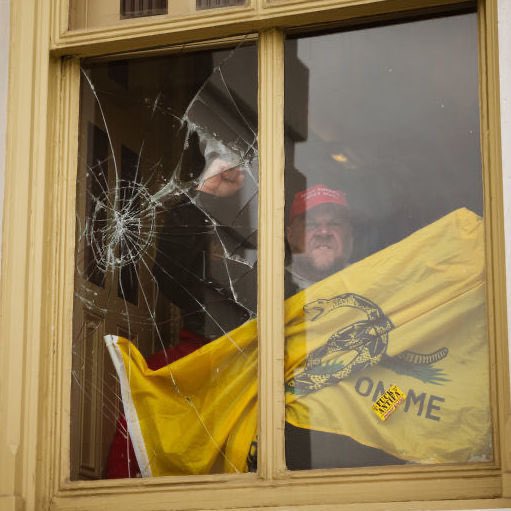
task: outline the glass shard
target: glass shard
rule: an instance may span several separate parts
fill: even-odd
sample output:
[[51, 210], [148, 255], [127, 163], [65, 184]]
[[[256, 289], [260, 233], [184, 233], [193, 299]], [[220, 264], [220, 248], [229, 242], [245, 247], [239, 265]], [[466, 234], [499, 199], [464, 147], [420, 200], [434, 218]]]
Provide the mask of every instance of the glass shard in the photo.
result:
[[258, 165], [257, 132], [257, 56], [254, 44], [233, 49], [85, 64], [82, 70], [79, 167], [78, 171], [71, 436], [71, 479], [80, 479], [241, 472], [249, 470], [247, 458], [256, 434], [257, 367], [256, 296]]

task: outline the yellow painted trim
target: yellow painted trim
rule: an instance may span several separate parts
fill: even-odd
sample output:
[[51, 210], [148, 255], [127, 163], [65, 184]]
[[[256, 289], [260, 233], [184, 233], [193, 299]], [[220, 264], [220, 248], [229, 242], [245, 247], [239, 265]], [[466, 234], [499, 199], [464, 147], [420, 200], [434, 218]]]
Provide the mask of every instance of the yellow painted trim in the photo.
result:
[[52, 215], [55, 228], [55, 256], [49, 271], [55, 287], [55, 298], [51, 312], [51, 317], [57, 318], [54, 323], [56, 332], [55, 347], [54, 392], [56, 407], [62, 412], [53, 419], [56, 442], [53, 454], [55, 462], [55, 488], [59, 487], [70, 478], [70, 434], [72, 355], [72, 339], [73, 303], [75, 268], [75, 215], [76, 179], [78, 164], [79, 91], [80, 73], [80, 63], [76, 58], [62, 62], [60, 87], [62, 100], [60, 104], [61, 111], [57, 118], [61, 120], [58, 131], [58, 140], [52, 184], [52, 188], [57, 206], [53, 208]]
[[[53, 454], [57, 452], [60, 439], [54, 424], [56, 413], [59, 408], [57, 399], [60, 389], [58, 382], [62, 380], [62, 376], [56, 363], [60, 356], [57, 342], [60, 337], [53, 321], [55, 311], [62, 307], [58, 292], [50, 292], [47, 300], [42, 304], [43, 316], [41, 339], [41, 354], [42, 368], [40, 385], [42, 398], [40, 404], [41, 422], [39, 426], [38, 437], [39, 467], [46, 467], [39, 474], [36, 483], [36, 502], [40, 505], [47, 505], [51, 494], [55, 492], [57, 488], [55, 471], [58, 467], [53, 461]], [[47, 167], [47, 203], [45, 207], [47, 240], [49, 246], [58, 247], [59, 232], [54, 229], [54, 223], [60, 209], [58, 199], [53, 190], [53, 183], [62, 177], [63, 168], [57, 164], [59, 154], [56, 150], [50, 152]], [[52, 59], [49, 63], [49, 89], [48, 94], [49, 116], [54, 122], [49, 122], [48, 136], [47, 140], [52, 140], [58, 147], [60, 143], [60, 133], [56, 126], [56, 120], [63, 118], [62, 105], [58, 100], [58, 92], [62, 82], [61, 77], [60, 61]], [[45, 289], [53, 289], [54, 277], [53, 267], [61, 261], [57, 248], [51, 255], [47, 254], [44, 263], [43, 276]], [[47, 333], [53, 331], [55, 335], [50, 337]]]
[[80, 491], [60, 492], [52, 500], [52, 510], [66, 510], [86, 509], [90, 511], [97, 511], [111, 508], [126, 511], [138, 511], [142, 509], [151, 509], [152, 511], [198, 509], [218, 510], [236, 508], [277, 507], [282, 506], [285, 510], [299, 506], [341, 506], [358, 503], [358, 509], [370, 509], [370, 504], [381, 505], [387, 502], [387, 509], [392, 509], [399, 503], [417, 502], [418, 495], [426, 496], [421, 506], [432, 510], [431, 501], [442, 501], [443, 506], [438, 504], [437, 509], [444, 509], [447, 502], [458, 499], [465, 501], [487, 499], [490, 507], [493, 499], [500, 497], [502, 478], [497, 474], [486, 477], [462, 477], [439, 479], [435, 476], [428, 478], [405, 483], [399, 480], [389, 481], [380, 479], [376, 476], [362, 478], [346, 477], [341, 481], [332, 481], [327, 478], [309, 483], [294, 481], [295, 485], [283, 480], [260, 480], [251, 485], [241, 483], [233, 484], [203, 486], [192, 482], [174, 487], [148, 488], [144, 481], [133, 481], [131, 487], [92, 489]]
[[223, 38], [212, 41], [198, 41], [190, 43], [170, 46], [166, 46], [161, 48], [147, 49], [122, 53], [116, 53], [112, 55], [105, 55], [98, 57], [93, 57], [94, 62], [108, 61], [114, 59], [126, 59], [167, 55], [175, 53], [186, 53], [204, 50], [208, 50], [226, 48], [233, 48], [241, 44], [255, 43], [258, 39], [257, 33], [247, 34]]
[[[178, 19], [163, 19], [144, 20], [133, 24], [86, 30], [58, 32], [63, 15], [54, 17], [52, 48], [54, 55], [64, 55], [69, 54], [77, 56], [106, 54], [135, 49], [150, 48], [230, 37], [241, 33], [258, 32], [273, 28], [284, 29], [293, 27], [344, 21], [390, 14], [464, 3], [466, 0], [308, 0], [304, 2], [284, 4], [263, 4], [257, 3], [252, 7], [221, 11], [198, 16]], [[56, 0], [61, 12], [66, 0]]]
[[493, 237], [492, 226], [494, 224], [493, 211], [497, 205], [493, 200], [492, 183], [493, 185], [491, 145], [492, 141], [490, 134], [491, 120], [489, 116], [489, 87], [491, 79], [488, 75], [488, 67], [487, 51], [491, 43], [488, 38], [490, 26], [488, 26], [488, 10], [486, 4], [482, 4], [478, 6], [479, 13], [478, 20], [479, 42], [479, 85], [480, 107], [480, 133], [482, 177], [484, 204], [484, 219], [486, 239], [486, 248], [485, 253], [487, 268], [487, 287], [486, 291], [488, 315], [488, 335], [490, 342], [489, 362], [490, 366], [491, 401], [492, 417], [494, 429], [493, 442], [495, 462], [500, 464], [500, 440], [498, 432], [500, 426], [498, 417], [496, 389], [497, 385], [496, 372], [497, 345], [496, 340], [496, 314], [497, 300], [495, 300], [495, 273], [498, 269], [495, 264], [497, 255], [491, 242]]
[[[282, 329], [283, 259], [282, 34], [274, 30], [263, 31], [260, 44], [260, 115], [261, 187], [260, 274], [260, 356], [261, 432], [261, 444], [270, 455], [260, 457], [260, 475], [212, 476], [126, 481], [68, 482], [70, 343], [73, 282], [75, 177], [76, 173], [79, 73], [77, 60], [58, 60], [55, 55], [76, 52], [85, 55], [124, 51], [174, 42], [205, 39], [216, 33], [224, 37], [267, 27], [314, 24], [415, 8], [427, 4], [418, 0], [344, 1], [322, 0], [266, 7], [258, 1], [258, 14], [251, 21], [230, 19], [218, 28], [202, 23], [132, 26], [129, 31], [115, 31], [61, 36], [63, 1], [27, 0], [11, 3], [12, 35], [4, 225], [0, 317], [0, 368], [2, 375], [0, 394], [0, 510], [121, 509], [219, 509], [264, 506], [269, 509], [290, 508], [330, 511], [342, 505], [349, 509], [423, 509], [426, 502], [429, 509], [511, 506], [509, 373], [506, 342], [503, 239], [499, 133], [496, 0], [481, 1], [482, 120], [487, 228], [491, 286], [491, 328], [497, 341], [493, 361], [496, 374], [499, 461], [506, 472], [494, 467], [413, 467], [320, 471], [287, 474], [283, 472], [283, 387], [282, 383], [283, 335]], [[54, 58], [50, 58], [49, 37], [53, 38]], [[428, 6], [446, 2], [428, 0]]]
[[[355, 469], [328, 469], [290, 472], [286, 472], [286, 478], [273, 479], [269, 478], [265, 479], [259, 478], [254, 474], [223, 474], [192, 476], [172, 476], [147, 479], [135, 479], [84, 481], [66, 481], [60, 485], [59, 496], [78, 495], [93, 493], [101, 494], [124, 493], [131, 490], [135, 491], [160, 492], [171, 486], [183, 491], [209, 492], [220, 487], [229, 491], [242, 487], [253, 486], [260, 489], [272, 486], [291, 489], [304, 485], [310, 488], [317, 483], [330, 484], [334, 487], [342, 485], [355, 485], [370, 482], [385, 486], [396, 484], [401, 485], [414, 483], [419, 480], [457, 480], [492, 481], [499, 476], [500, 472], [498, 468], [487, 463], [485, 467], [471, 465], [421, 466], [370, 467]], [[445, 491], [445, 487], [438, 491]]]
[[[488, 301], [490, 312], [490, 330], [491, 338], [495, 340], [495, 348], [491, 368], [494, 375], [494, 405], [496, 430], [495, 440], [496, 458], [502, 465], [504, 470], [511, 473], [511, 399], [509, 383], [509, 360], [508, 343], [504, 232], [504, 209], [502, 193], [502, 183], [500, 121], [499, 71], [497, 0], [490, 0], [486, 2], [480, 2], [480, 84], [481, 106], [481, 137], [484, 187], [485, 193], [485, 218], [487, 237], [487, 259], [489, 263], [488, 284]], [[511, 492], [511, 487], [506, 491]]]
[[24, 507], [23, 501], [21, 497], [5, 496], [0, 496], [0, 511], [23, 511]]
[[47, 198], [45, 169], [48, 165], [46, 148], [49, 35], [49, 20], [42, 2], [27, 0], [23, 2], [11, 2], [11, 33], [4, 212], [2, 275], [0, 298], [0, 362], [2, 375], [0, 390], [0, 494], [7, 509], [34, 508], [36, 499], [34, 484], [37, 471], [37, 441], [40, 395], [39, 389], [42, 304], [44, 293], [42, 282], [44, 257], [48, 254], [45, 245], [45, 218], [37, 213], [43, 212]]
[[284, 261], [285, 257], [284, 240], [284, 40], [282, 32], [271, 30], [260, 35], [259, 44], [259, 139], [260, 163], [258, 241], [258, 320], [259, 342], [259, 430], [258, 473], [265, 478], [272, 478], [283, 472], [285, 467], [284, 460]]
[[487, 245], [488, 271], [488, 303], [490, 315], [490, 337], [495, 340], [491, 370], [494, 376], [493, 408], [494, 412], [496, 462], [502, 464], [504, 470], [511, 471], [511, 441], [509, 437], [510, 423], [510, 400], [508, 378], [509, 373], [507, 331], [507, 313], [505, 279], [504, 231], [500, 135], [500, 114], [498, 66], [497, 2], [492, 0], [480, 6], [480, 76], [485, 78], [480, 80], [481, 102], [481, 137], [483, 160], [483, 173], [486, 205], [485, 216], [487, 237], [489, 241]]
[[507, 499], [511, 499], [511, 473], [507, 472], [503, 474], [503, 483], [502, 497]]

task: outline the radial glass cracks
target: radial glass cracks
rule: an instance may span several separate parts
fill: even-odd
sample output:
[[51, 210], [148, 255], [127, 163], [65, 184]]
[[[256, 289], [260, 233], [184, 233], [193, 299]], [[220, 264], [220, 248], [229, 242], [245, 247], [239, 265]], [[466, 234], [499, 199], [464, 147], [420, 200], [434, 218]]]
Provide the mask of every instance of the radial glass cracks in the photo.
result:
[[91, 63], [82, 67], [76, 215], [76, 257], [74, 302], [71, 413], [71, 479], [82, 479], [239, 472], [255, 470], [256, 430], [256, 292], [258, 164], [257, 135], [257, 56], [255, 46], [247, 45], [233, 49]]

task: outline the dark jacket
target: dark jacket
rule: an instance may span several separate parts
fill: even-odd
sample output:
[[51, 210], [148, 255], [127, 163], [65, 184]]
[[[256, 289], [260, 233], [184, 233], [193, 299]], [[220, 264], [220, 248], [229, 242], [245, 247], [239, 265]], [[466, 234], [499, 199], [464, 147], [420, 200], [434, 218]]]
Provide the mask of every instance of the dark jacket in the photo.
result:
[[[160, 291], [182, 310], [185, 329], [178, 346], [167, 349], [164, 356], [154, 355], [147, 362], [154, 369], [192, 352], [208, 339], [216, 338], [240, 325], [256, 314], [257, 286], [257, 266], [246, 259], [246, 252], [256, 250], [257, 229], [252, 218], [243, 215], [235, 196], [232, 200], [220, 199], [200, 193], [192, 197], [181, 196], [174, 204], [161, 214], [161, 232], [154, 270]], [[402, 461], [380, 450], [363, 445], [346, 436], [298, 428], [286, 423], [285, 432], [286, 463], [290, 470], [318, 468], [332, 468], [398, 464]], [[107, 477], [135, 477], [138, 472], [138, 467], [121, 417], [108, 460]], [[286, 298], [299, 291], [287, 273], [285, 287]], [[252, 464], [251, 469], [257, 468]]]

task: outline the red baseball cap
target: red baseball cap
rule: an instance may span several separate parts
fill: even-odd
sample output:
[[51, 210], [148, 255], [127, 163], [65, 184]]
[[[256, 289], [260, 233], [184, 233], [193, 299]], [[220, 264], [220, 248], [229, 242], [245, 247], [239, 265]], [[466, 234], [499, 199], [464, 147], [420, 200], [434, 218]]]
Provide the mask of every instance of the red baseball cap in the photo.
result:
[[322, 184], [317, 184], [295, 194], [291, 207], [289, 215], [289, 222], [293, 221], [296, 216], [300, 215], [313, 208], [322, 204], [335, 204], [347, 208], [349, 208], [345, 193], [341, 189], [334, 190]]

